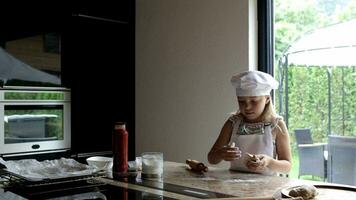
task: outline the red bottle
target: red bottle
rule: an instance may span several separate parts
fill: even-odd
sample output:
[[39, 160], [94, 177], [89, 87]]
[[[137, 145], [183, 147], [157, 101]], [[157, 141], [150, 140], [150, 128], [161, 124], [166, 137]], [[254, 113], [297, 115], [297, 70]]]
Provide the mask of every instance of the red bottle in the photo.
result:
[[128, 166], [128, 133], [126, 130], [125, 123], [123, 122], [116, 122], [115, 125], [114, 131], [112, 137], [113, 162], [113, 170], [112, 168], [113, 174], [113, 179], [118, 179], [127, 176]]

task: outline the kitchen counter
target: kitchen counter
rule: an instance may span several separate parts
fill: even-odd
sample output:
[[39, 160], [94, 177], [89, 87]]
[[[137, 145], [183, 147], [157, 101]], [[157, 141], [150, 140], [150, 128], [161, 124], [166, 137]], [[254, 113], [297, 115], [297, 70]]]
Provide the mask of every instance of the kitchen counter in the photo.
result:
[[[252, 199], [260, 200], [265, 199], [276, 199], [280, 198], [280, 190], [298, 185], [309, 184], [330, 186], [331, 184], [306, 180], [292, 179], [284, 177], [274, 176], [268, 176], [257, 174], [236, 172], [221, 168], [209, 167], [209, 171], [204, 173], [196, 173], [186, 169], [186, 164], [182, 163], [164, 161], [164, 174], [163, 179], [141, 179], [140, 174], [135, 178], [124, 179], [119, 181], [106, 178], [98, 178], [99, 180], [109, 184], [133, 190], [138, 190], [163, 197], [177, 199]], [[353, 191], [347, 191], [333, 188], [328, 191], [318, 187], [319, 194], [317, 199], [329, 199], [331, 192], [337, 193], [337, 198], [333, 197], [331, 199], [341, 199], [341, 196], [346, 196], [350, 199], [356, 198], [356, 188], [352, 188]], [[343, 185], [332, 184], [332, 186], [341, 186]]]
[[[88, 199], [88, 198], [109, 200], [114, 199], [120, 199], [124, 200], [133, 199], [160, 199], [164, 200], [179, 199], [196, 200], [194, 199], [254, 200], [272, 200], [281, 198], [281, 191], [296, 185], [308, 184], [312, 184], [316, 186], [319, 193], [315, 199], [319, 200], [356, 199], [356, 187], [348, 187], [342, 185], [303, 180], [291, 179], [284, 177], [259, 175], [261, 174], [243, 173], [229, 170], [225, 168], [218, 168], [210, 166], [208, 172], [202, 173], [196, 173], [186, 169], [186, 164], [164, 161], [164, 173], [162, 179], [142, 179], [140, 172], [136, 173], [132, 173], [130, 177], [117, 180], [105, 176], [95, 177], [90, 177], [90, 179], [80, 179], [76, 181], [66, 181], [52, 185], [39, 185], [32, 187], [5, 189], [0, 188], [0, 199], [18, 200], [33, 199], [48, 199], [55, 198], [56, 200], [63, 199]], [[24, 189], [30, 190], [29, 193], [24, 192]], [[106, 175], [110, 176], [111, 172]]]

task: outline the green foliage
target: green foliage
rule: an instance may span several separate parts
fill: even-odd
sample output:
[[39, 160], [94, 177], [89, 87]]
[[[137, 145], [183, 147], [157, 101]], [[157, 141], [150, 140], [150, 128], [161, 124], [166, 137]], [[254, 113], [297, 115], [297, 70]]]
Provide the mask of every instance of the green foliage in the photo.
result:
[[346, 8], [343, 10], [338, 12], [340, 13], [337, 15], [337, 19], [340, 21], [347, 21], [351, 19], [356, 18], [356, 1], [354, 0], [348, 3]]
[[325, 21], [320, 11], [316, 1], [310, 0], [299, 1], [291, 0], [277, 0], [275, 4], [276, 9], [275, 16], [275, 44], [275, 52], [277, 60], [281, 57], [282, 53], [286, 50], [291, 43], [300, 37], [306, 32], [325, 25]]
[[355, 68], [339, 68], [333, 70], [332, 79], [332, 85], [331, 89], [333, 98], [332, 99], [332, 130], [335, 134], [340, 135], [356, 135], [356, 130], [355, 126], [356, 122], [356, 87], [355, 76], [351, 75], [355, 72]]
[[329, 132], [328, 128], [329, 120], [328, 114], [329, 110], [329, 104], [328, 69], [331, 73], [331, 95], [330, 97], [331, 103], [330, 107], [331, 111], [331, 132], [338, 135], [356, 136], [355, 122], [356, 110], [356, 87], [353, 74], [356, 68], [340, 67], [331, 68], [323, 67], [305, 67], [289, 66], [288, 71], [288, 99], [289, 97], [288, 106], [289, 112], [288, 119], [289, 125], [288, 127], [291, 133], [297, 128], [311, 128], [313, 139], [318, 142], [326, 142]]

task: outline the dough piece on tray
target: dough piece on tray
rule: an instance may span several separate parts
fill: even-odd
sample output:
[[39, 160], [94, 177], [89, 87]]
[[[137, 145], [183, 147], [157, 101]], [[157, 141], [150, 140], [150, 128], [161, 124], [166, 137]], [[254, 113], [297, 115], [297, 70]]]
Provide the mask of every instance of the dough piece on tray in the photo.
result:
[[292, 197], [301, 197], [305, 200], [313, 199], [317, 194], [317, 189], [312, 185], [300, 185], [302, 186], [297, 186], [292, 188], [289, 192], [289, 195]]

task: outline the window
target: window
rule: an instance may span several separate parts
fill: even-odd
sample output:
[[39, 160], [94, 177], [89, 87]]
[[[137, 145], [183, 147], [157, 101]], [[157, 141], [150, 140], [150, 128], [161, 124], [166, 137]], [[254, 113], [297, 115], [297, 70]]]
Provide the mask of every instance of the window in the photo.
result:
[[[349, 140], [347, 141], [353, 143], [356, 137], [355, 119], [356, 115], [356, 91], [355, 87], [356, 67], [356, 40], [354, 36], [356, 32], [356, 0], [338, 0], [334, 1], [322, 0], [304, 0], [300, 1], [286, 0], [258, 0], [259, 18], [259, 63], [261, 71], [273, 71], [281, 86], [279, 91], [276, 91], [276, 109], [285, 118], [290, 133], [296, 167], [300, 160], [294, 131], [299, 128], [309, 129], [314, 142], [322, 142], [326, 144], [325, 149], [332, 149], [335, 142], [334, 136], [343, 138], [337, 141]], [[356, 185], [356, 176], [343, 176], [347, 170], [335, 168], [336, 164], [331, 160], [334, 151], [329, 150], [327, 157], [325, 153], [327, 181], [337, 183]], [[351, 171], [356, 169], [356, 159], [351, 157], [346, 159], [351, 162], [343, 165], [351, 166], [349, 174], [356, 174]], [[356, 153], [356, 148], [346, 148], [342, 150]], [[297, 177], [299, 172], [297, 167], [294, 172]], [[315, 177], [303, 177], [312, 179]], [[333, 178], [336, 174], [338, 179]]]

